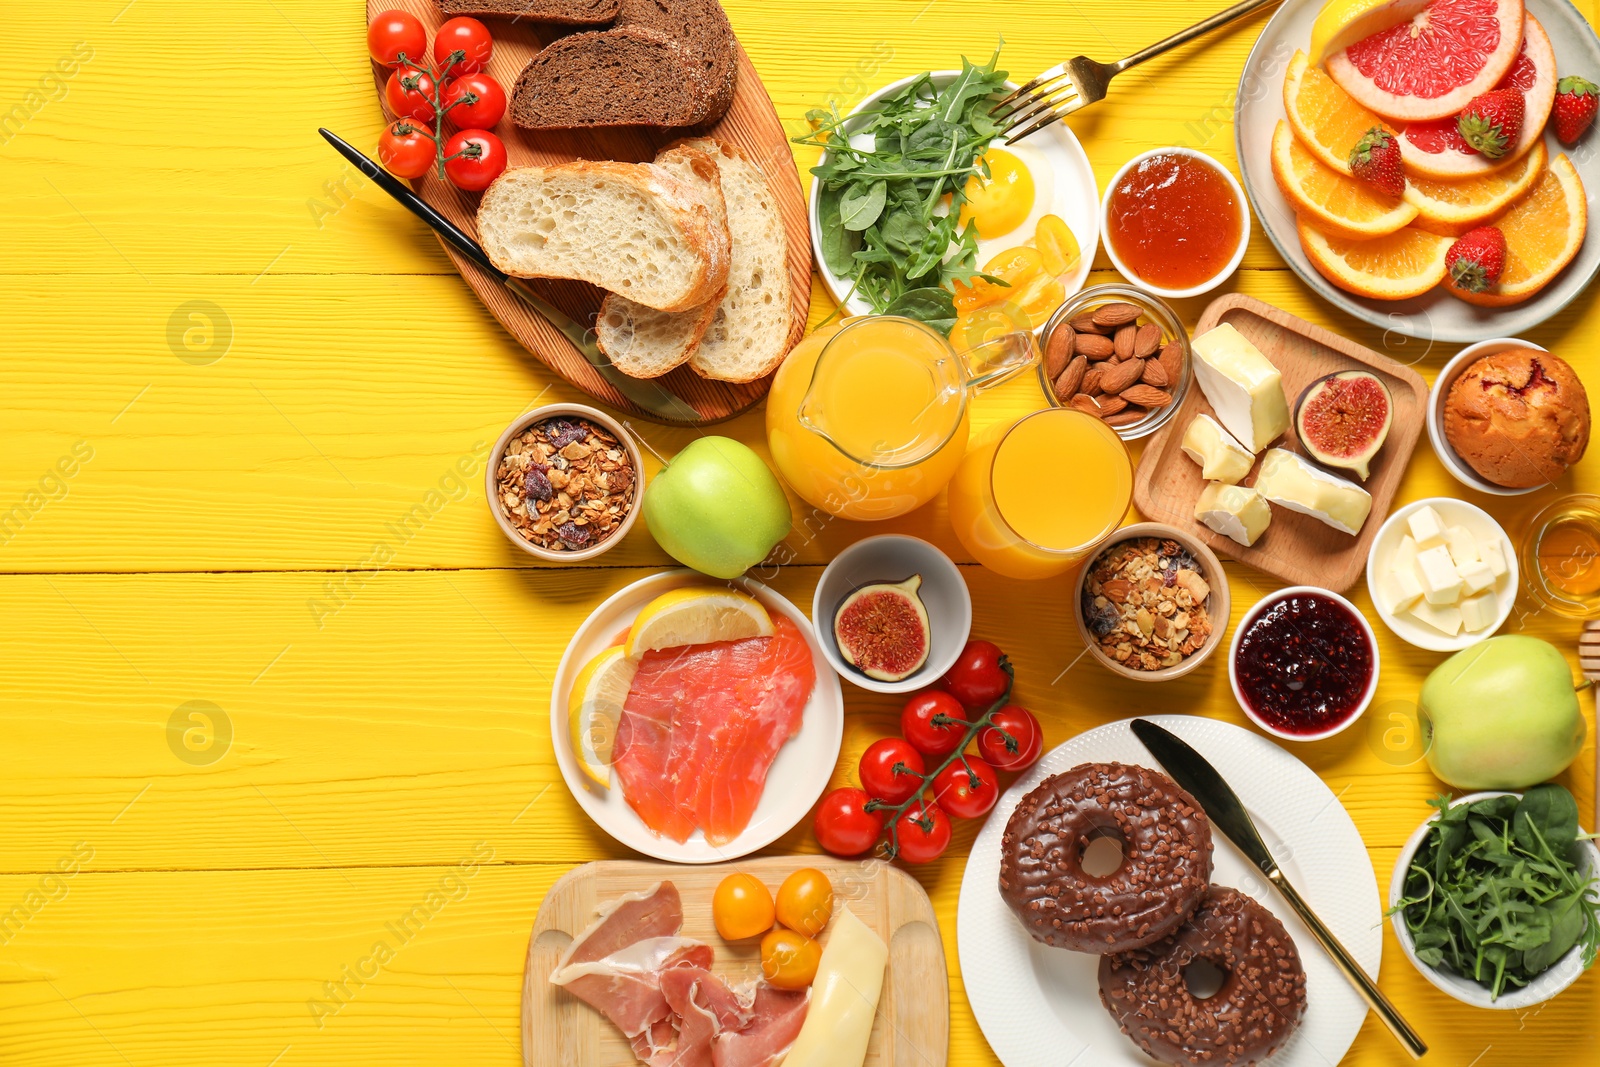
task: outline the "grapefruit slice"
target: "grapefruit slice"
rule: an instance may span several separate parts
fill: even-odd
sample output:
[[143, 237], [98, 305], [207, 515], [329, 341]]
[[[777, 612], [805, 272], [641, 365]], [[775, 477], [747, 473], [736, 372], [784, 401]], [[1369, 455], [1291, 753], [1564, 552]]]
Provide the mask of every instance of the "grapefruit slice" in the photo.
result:
[[1526, 113], [1520, 140], [1505, 157], [1491, 161], [1468, 146], [1458, 133], [1455, 115], [1446, 119], [1402, 125], [1398, 138], [1404, 163], [1409, 173], [1435, 179], [1450, 180], [1478, 177], [1509, 168], [1540, 141], [1557, 92], [1556, 60], [1550, 40], [1541, 24], [1531, 14], [1525, 19], [1523, 45], [1508, 74], [1496, 85], [1496, 89], [1517, 89], [1524, 94]]
[[1326, 234], [1302, 217], [1297, 219], [1297, 231], [1303, 248], [1315, 268], [1334, 285], [1359, 296], [1385, 300], [1401, 300], [1422, 295], [1438, 285], [1446, 275], [1445, 255], [1452, 240], [1410, 226], [1387, 236], [1370, 240], [1354, 241]]
[[1368, 36], [1414, 18], [1429, 0], [1329, 0], [1313, 24], [1310, 48], [1311, 63], [1320, 64], [1329, 56]]
[[1327, 58], [1327, 73], [1362, 105], [1393, 120], [1411, 122], [1445, 118], [1461, 110], [1471, 99], [1489, 90], [1504, 77], [1517, 57], [1523, 38], [1524, 6], [1522, 0], [1433, 0], [1410, 20], [1369, 35]]
[[1417, 218], [1418, 208], [1405, 200], [1387, 196], [1359, 181], [1322, 164], [1293, 135], [1287, 122], [1279, 121], [1272, 142], [1272, 170], [1280, 189], [1297, 214], [1309, 218], [1324, 232], [1356, 241], [1384, 236], [1403, 228]]
[[1457, 181], [1442, 181], [1414, 176], [1409, 179], [1404, 196], [1407, 203], [1419, 210], [1415, 225], [1430, 232], [1448, 236], [1458, 236], [1499, 214], [1530, 189], [1539, 179], [1546, 167], [1548, 155], [1542, 141], [1535, 141], [1533, 149], [1512, 165], [1485, 176]]
[[1307, 53], [1296, 51], [1286, 71], [1284, 87], [1284, 104], [1287, 117], [1297, 139], [1321, 163], [1345, 175], [1349, 173], [1348, 155], [1365, 133], [1374, 126], [1389, 127], [1379, 116], [1358, 104], [1321, 69], [1310, 64]]
[[1505, 236], [1507, 247], [1506, 263], [1498, 287], [1483, 293], [1451, 292], [1474, 305], [1494, 307], [1526, 301], [1546, 286], [1571, 262], [1583, 244], [1587, 223], [1585, 191], [1576, 170], [1565, 155], [1557, 155], [1529, 193], [1494, 223]]

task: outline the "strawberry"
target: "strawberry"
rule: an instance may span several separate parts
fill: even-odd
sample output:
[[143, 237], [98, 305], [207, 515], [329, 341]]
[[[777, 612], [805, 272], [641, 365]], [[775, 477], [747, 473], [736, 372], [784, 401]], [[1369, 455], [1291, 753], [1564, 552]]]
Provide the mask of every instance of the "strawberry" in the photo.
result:
[[1469, 146], [1489, 159], [1500, 159], [1517, 143], [1521, 135], [1526, 108], [1524, 95], [1516, 89], [1500, 89], [1481, 94], [1470, 101], [1458, 116], [1457, 125], [1459, 133]]
[[1362, 137], [1351, 151], [1348, 160], [1351, 172], [1354, 177], [1373, 186], [1388, 195], [1396, 197], [1403, 195], [1405, 187], [1401, 153], [1395, 136], [1380, 127], [1372, 127]]
[[1458, 238], [1446, 252], [1447, 273], [1446, 284], [1449, 288], [1474, 293], [1484, 292], [1497, 285], [1504, 269], [1507, 247], [1503, 233], [1495, 226], [1483, 226], [1472, 230]]
[[1600, 89], [1593, 83], [1579, 76], [1571, 75], [1559, 79], [1553, 110], [1553, 117], [1556, 136], [1562, 144], [1571, 147], [1577, 142], [1594, 122], [1600, 98]]

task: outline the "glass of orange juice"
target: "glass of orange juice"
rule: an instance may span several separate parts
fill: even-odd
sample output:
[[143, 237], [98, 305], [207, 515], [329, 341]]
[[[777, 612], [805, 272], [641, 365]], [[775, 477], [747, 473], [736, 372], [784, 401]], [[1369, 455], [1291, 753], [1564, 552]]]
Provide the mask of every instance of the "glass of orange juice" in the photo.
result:
[[1037, 579], [1061, 575], [1083, 560], [1094, 546], [1122, 525], [1132, 497], [1132, 463], [1126, 445], [1104, 421], [1069, 408], [1050, 408], [1027, 415], [1014, 423], [991, 428], [975, 441], [950, 481], [948, 499], [951, 522], [961, 543], [978, 562], [1006, 578]]

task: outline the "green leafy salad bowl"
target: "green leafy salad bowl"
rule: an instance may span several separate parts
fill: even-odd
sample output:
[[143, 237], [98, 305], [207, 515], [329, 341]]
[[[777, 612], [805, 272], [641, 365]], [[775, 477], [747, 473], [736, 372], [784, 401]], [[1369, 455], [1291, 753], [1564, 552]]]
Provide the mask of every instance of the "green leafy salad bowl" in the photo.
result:
[[1518, 1011], [1550, 999], [1572, 985], [1593, 962], [1600, 947], [1600, 851], [1578, 825], [1578, 806], [1567, 788], [1545, 783], [1521, 793], [1479, 792], [1452, 801], [1448, 796], [1429, 802], [1440, 810], [1413, 833], [1399, 856], [1391, 881], [1389, 916], [1406, 957], [1434, 986], [1463, 1003], [1484, 1008]]

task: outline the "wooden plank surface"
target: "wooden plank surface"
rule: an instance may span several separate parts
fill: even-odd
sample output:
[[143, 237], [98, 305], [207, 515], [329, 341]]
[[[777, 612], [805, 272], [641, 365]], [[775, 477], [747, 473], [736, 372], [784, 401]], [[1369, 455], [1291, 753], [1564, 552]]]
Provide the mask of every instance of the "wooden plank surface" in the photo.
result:
[[[9, 317], [0, 360], [0, 516], [23, 506], [0, 538], [0, 910], [0, 1058], [17, 1065], [519, 1064], [520, 988], [530, 926], [545, 891], [574, 865], [623, 853], [584, 818], [561, 785], [548, 749], [547, 681], [570, 631], [602, 596], [668, 563], [642, 529], [594, 569], [537, 568], [501, 540], [476, 489], [439, 484], [534, 399], [578, 399], [485, 314], [426, 231], [341, 163], [314, 133], [322, 124], [367, 147], [381, 131], [354, 0], [244, 0], [208, 7], [176, 0], [85, 0], [68, 8], [8, 3], [0, 11], [9, 57], [0, 72], [0, 265]], [[1114, 60], [1191, 22], [1197, 4], [1100, 0], [728, 0], [729, 15], [790, 133], [810, 107], [852, 103], [882, 82], [1005, 46], [1004, 66], [1031, 73], [1078, 52]], [[1157, 688], [1119, 681], [1082, 660], [1061, 580], [1026, 586], [966, 566], [978, 629], [1019, 662], [1019, 698], [1041, 716], [1049, 745], [1132, 711], [1193, 712], [1244, 722], [1215, 668]], [[1381, 689], [1364, 727], [1295, 751], [1330, 784], [1361, 830], [1380, 882], [1439, 784], [1419, 761], [1414, 695], [1439, 658], [1381, 634]], [[1071, 120], [1103, 183], [1134, 152], [1167, 143], [1198, 147], [1234, 165], [1230, 104], [1260, 17], [1120, 77], [1109, 99]], [[1553, 1004], [1523, 1014], [1470, 1011], [1412, 973], [1387, 931], [1383, 985], [1435, 1046], [1429, 1062], [1490, 1067], [1591, 1064], [1599, 1053], [1600, 979], [1591, 973]], [[1258, 236], [1228, 290], [1252, 294], [1411, 365], [1430, 380], [1454, 350], [1355, 325], [1306, 292]], [[946, 860], [914, 871], [937, 912], [951, 988], [951, 1064], [996, 1064], [967, 1006], [955, 957], [955, 898], [976, 827], [961, 825]], [[796, 511], [796, 528], [767, 581], [806, 604], [822, 562], [869, 531]], [[1600, 382], [1600, 307], [1587, 296], [1531, 336]], [[1552, 494], [1502, 501], [1464, 493], [1421, 447], [1396, 499], [1451, 493], [1484, 505], [1512, 531]], [[897, 703], [852, 690], [836, 783], [850, 780], [862, 749], [895, 729]], [[437, 893], [426, 928], [375, 970], [370, 961], [387, 925]], [[1578, 625], [1520, 604], [1508, 628], [1554, 640], [1575, 660]], [[917, 533], [962, 558], [939, 502], [882, 528]], [[1344, 1063], [1368, 1067], [1401, 1062], [1392, 1041], [1370, 1020]], [[1019, 382], [977, 402], [979, 427], [1038, 403]], [[1254, 569], [1227, 564], [1236, 617], [1277, 584]], [[1594, 733], [1565, 780], [1592, 811]], [[759, 409], [717, 429], [762, 450]], [[687, 430], [646, 431], [661, 459], [693, 439]], [[1600, 491], [1600, 460], [1590, 458], [1561, 488]], [[816, 854], [805, 825], [767, 851]], [[381, 567], [370, 562], [392, 523], [408, 535]], [[443, 879], [484, 853], [493, 850], [461, 888]], [[811, 323], [832, 311], [814, 286]], [[1206, 298], [1178, 307], [1192, 328]]]

